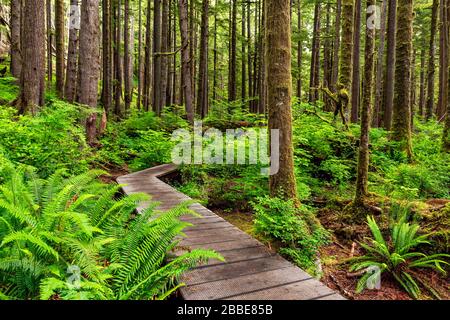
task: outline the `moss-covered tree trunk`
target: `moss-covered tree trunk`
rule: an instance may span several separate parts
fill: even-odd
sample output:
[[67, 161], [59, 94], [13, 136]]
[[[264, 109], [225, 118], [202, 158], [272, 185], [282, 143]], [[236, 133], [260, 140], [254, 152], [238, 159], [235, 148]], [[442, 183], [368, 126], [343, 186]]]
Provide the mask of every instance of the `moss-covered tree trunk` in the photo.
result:
[[437, 26], [437, 22], [439, 1], [437, 0], [433, 0], [431, 21], [430, 30], [430, 35], [428, 63], [427, 86], [428, 90], [427, 91], [426, 114], [427, 120], [431, 118], [434, 112], [434, 108], [435, 74], [435, 54], [436, 56], [435, 42]]
[[65, 36], [66, 32], [65, 15], [65, 0], [55, 0], [55, 32], [56, 54], [56, 89], [59, 96], [62, 97], [64, 96], [65, 64]]
[[[364, 83], [362, 91], [361, 114], [361, 130], [358, 162], [357, 177], [355, 201], [354, 200], [355, 205], [364, 205], [364, 200], [368, 192], [368, 180], [369, 158], [369, 136], [372, 108], [372, 92], [374, 68], [374, 61], [375, 29], [367, 23], [366, 31], [365, 50]], [[375, 4], [375, 0], [367, 0], [367, 7]], [[371, 14], [367, 9], [367, 17], [366, 21], [369, 21]]]
[[265, 0], [265, 39], [266, 75], [268, 95], [267, 96], [267, 107], [269, 114], [269, 129], [278, 129], [280, 134], [280, 152], [279, 171], [275, 174], [270, 176], [270, 192], [272, 196], [279, 196], [286, 199], [296, 199], [296, 182], [294, 172], [292, 136], [292, 121], [291, 100], [292, 90], [291, 67], [290, 0]]
[[388, 12], [387, 35], [387, 42], [386, 65], [384, 87], [383, 116], [382, 114], [383, 125], [386, 130], [391, 130], [392, 122], [392, 116], [394, 93], [395, 64], [395, 56], [396, 34], [396, 30], [397, 0], [388, 0]]
[[344, 89], [347, 94], [350, 92], [352, 81], [352, 64], [353, 42], [353, 21], [354, 16], [353, 12], [354, 8], [354, 0], [342, 0], [342, 8], [341, 23], [342, 29], [341, 33], [342, 37], [341, 43], [339, 75], [339, 84], [343, 86]]
[[411, 78], [412, 37], [413, 27], [413, 0], [398, 0], [397, 19], [396, 59], [395, 78], [395, 90], [394, 99], [392, 139], [399, 142], [400, 149], [406, 153], [409, 159], [412, 159], [411, 123], [411, 102], [410, 98]]
[[[443, 135], [443, 150], [450, 153], [450, 98], [448, 101], [447, 99], [446, 114], [446, 118], [444, 130]], [[448, 65], [447, 74], [447, 82], [448, 80], [447, 87], [447, 91], [450, 92], [450, 64]], [[446, 4], [447, 18], [448, 19], [450, 18], [450, 0], [447, 0]], [[447, 21], [447, 29], [450, 34], [450, 25], [449, 21]], [[448, 56], [450, 56], [450, 46], [448, 46]]]
[[11, 59], [10, 70], [12, 75], [17, 78], [20, 78], [22, 61], [21, 56], [21, 43], [20, 45], [21, 37], [21, 27], [22, 5], [21, 0], [11, 0], [10, 19], [10, 27], [11, 45], [10, 49]]

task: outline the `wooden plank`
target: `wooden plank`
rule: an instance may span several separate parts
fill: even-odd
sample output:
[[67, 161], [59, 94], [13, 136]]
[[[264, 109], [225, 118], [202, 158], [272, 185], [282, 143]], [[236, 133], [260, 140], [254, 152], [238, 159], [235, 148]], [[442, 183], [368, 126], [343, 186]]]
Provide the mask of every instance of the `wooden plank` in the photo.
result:
[[241, 276], [273, 270], [280, 269], [293, 266], [289, 262], [277, 255], [260, 258], [221, 264], [217, 264], [209, 266], [202, 266], [187, 273], [182, 277], [182, 281], [189, 285], [193, 285], [208, 282], [235, 278]]
[[296, 267], [293, 266], [282, 269], [273, 270], [247, 275], [237, 277], [230, 279], [222, 280], [195, 285], [191, 285], [184, 289], [184, 294], [193, 300], [210, 300], [223, 299], [232, 296], [240, 295], [275, 287], [289, 284], [312, 278], [310, 276]]

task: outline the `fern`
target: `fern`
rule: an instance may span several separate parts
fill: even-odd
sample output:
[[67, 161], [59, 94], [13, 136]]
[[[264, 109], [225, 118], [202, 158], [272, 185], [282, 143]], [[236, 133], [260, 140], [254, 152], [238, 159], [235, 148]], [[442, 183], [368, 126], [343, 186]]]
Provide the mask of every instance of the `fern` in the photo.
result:
[[[373, 237], [372, 239], [367, 239], [367, 243], [360, 243], [361, 247], [367, 251], [365, 255], [351, 259], [351, 264], [350, 271], [357, 271], [365, 269], [371, 266], [377, 266], [381, 272], [389, 272], [410, 296], [416, 299], [421, 295], [421, 289], [417, 282], [423, 283], [416, 276], [413, 271], [416, 268], [431, 268], [445, 274], [445, 270], [441, 266], [450, 264], [444, 260], [450, 258], [449, 254], [440, 254], [428, 255], [418, 252], [411, 252], [412, 249], [422, 244], [429, 244], [428, 239], [430, 235], [418, 235], [419, 225], [406, 222], [406, 219], [402, 219], [397, 223], [393, 225], [391, 232], [391, 238], [389, 242], [385, 240], [374, 218], [368, 215], [367, 222]], [[356, 292], [360, 292], [364, 290], [369, 273], [365, 273], [360, 279], [357, 285]], [[431, 293], [436, 296], [436, 291]]]

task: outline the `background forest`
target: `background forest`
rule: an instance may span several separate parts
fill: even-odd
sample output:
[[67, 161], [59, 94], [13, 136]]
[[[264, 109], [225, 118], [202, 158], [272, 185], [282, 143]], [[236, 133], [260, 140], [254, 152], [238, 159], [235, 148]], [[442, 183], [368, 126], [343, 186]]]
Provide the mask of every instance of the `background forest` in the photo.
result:
[[[324, 2], [311, 0], [33, 0], [0, 1], [0, 299], [167, 299], [178, 291], [180, 274], [210, 259], [223, 260], [219, 253], [199, 249], [176, 255], [178, 237], [188, 225], [178, 218], [190, 212], [188, 203], [160, 215], [153, 205], [141, 215], [134, 214], [139, 203], [150, 200], [144, 195], [124, 196], [115, 181], [118, 176], [171, 162], [172, 132], [182, 127], [191, 130], [195, 120], [202, 120], [205, 129], [281, 129], [281, 172], [269, 177], [259, 175], [259, 165], [182, 165], [170, 183], [180, 191], [197, 200], [350, 299], [449, 299], [450, 155], [450, 0], [340, 0]], [[380, 290], [365, 290], [370, 266], [378, 266], [383, 284]], [[78, 284], [67, 282], [67, 272], [77, 266]]]

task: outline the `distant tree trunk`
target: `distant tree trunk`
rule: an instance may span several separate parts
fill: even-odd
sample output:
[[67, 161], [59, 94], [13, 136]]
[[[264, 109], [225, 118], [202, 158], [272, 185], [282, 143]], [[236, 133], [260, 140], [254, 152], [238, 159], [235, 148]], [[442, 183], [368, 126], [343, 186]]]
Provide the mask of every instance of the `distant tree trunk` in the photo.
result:
[[[97, 107], [98, 83], [100, 73], [99, 50], [99, 0], [82, 0], [81, 13], [80, 45], [79, 64], [77, 101], [81, 104], [86, 105], [94, 109]], [[87, 141], [91, 144], [95, 143], [97, 134], [96, 125], [97, 116], [94, 111], [86, 120], [86, 125]]]
[[188, 20], [188, 13], [187, 0], [179, 0], [180, 31], [181, 35], [182, 42], [181, 46], [182, 50], [182, 76], [183, 74], [182, 84], [184, 95], [186, 112], [188, 121], [192, 124], [194, 123], [194, 112], [192, 102], [192, 95], [191, 91], [192, 89], [190, 71], [190, 60], [189, 43]]
[[261, 53], [260, 54], [261, 59], [259, 60], [260, 65], [259, 69], [260, 73], [259, 77], [258, 92], [259, 97], [258, 110], [257, 110], [259, 114], [265, 114], [267, 110], [266, 105], [267, 97], [268, 93], [266, 73], [266, 56], [264, 53], [266, 49], [267, 44], [264, 40], [266, 27], [266, 11], [264, 10], [265, 6], [265, 0], [261, 0], [260, 19], [259, 24], [260, 36], [259, 49]]
[[439, 0], [433, 0], [432, 13], [430, 29], [429, 57], [428, 64], [427, 91], [426, 116], [427, 121], [433, 116], [434, 111], [434, 107], [435, 75], [435, 63], [436, 47], [435, 42], [437, 27], [438, 12], [439, 4]]
[[[361, 21], [361, 0], [355, 0], [354, 19], [353, 49], [352, 74], [351, 101], [351, 116], [350, 118], [352, 123], [358, 122], [359, 114], [360, 88], [360, 55]], [[368, 79], [364, 79], [365, 82]]]
[[320, 7], [320, 3], [316, 2], [314, 10], [314, 21], [312, 42], [311, 49], [312, 50], [311, 55], [310, 78], [309, 103], [315, 103], [318, 99], [318, 92], [317, 88], [320, 82], [319, 77], [320, 55], [320, 14], [321, 16]]
[[252, 71], [252, 46], [251, 48], [252, 41], [251, 36], [252, 38], [251, 31], [251, 3], [249, 0], [247, 3], [247, 16], [246, 14], [247, 22], [247, 27], [246, 42], [247, 48], [247, 60], [248, 82], [248, 96], [251, 100], [253, 98], [252, 91], [253, 86]]
[[[352, 56], [353, 52], [353, 16], [354, 0], [342, 0], [342, 17], [341, 21], [342, 31], [342, 41], [340, 49], [339, 78], [339, 83], [348, 95], [352, 86], [352, 64], [353, 60]], [[343, 106], [344, 109], [348, 106]], [[342, 110], [345, 112], [347, 110]]]
[[11, 58], [10, 70], [12, 75], [16, 78], [20, 78], [21, 70], [22, 66], [21, 51], [21, 34], [22, 0], [11, 0], [10, 17], [10, 26], [11, 42], [11, 46], [10, 50]]
[[294, 171], [292, 135], [292, 117], [291, 102], [292, 90], [291, 65], [290, 0], [265, 0], [266, 25], [265, 39], [266, 47], [266, 70], [268, 92], [267, 101], [267, 107], [269, 114], [269, 129], [280, 130], [280, 156], [279, 171], [275, 174], [271, 175], [269, 179], [270, 190], [270, 194], [275, 197], [280, 197], [286, 199], [297, 199], [296, 182]]
[[65, 64], [65, 35], [66, 31], [65, 24], [65, 0], [55, 0], [55, 28], [56, 50], [56, 90], [59, 96], [62, 97], [64, 96]]
[[36, 0], [34, 1], [25, 1], [23, 7], [23, 29], [21, 42], [22, 62], [20, 107], [19, 112], [23, 114], [27, 113], [36, 114], [37, 108], [44, 104], [45, 72], [45, 18], [45, 5], [44, 0]]
[[153, 32], [153, 95], [153, 102], [152, 100], [153, 107], [153, 111], [159, 116], [161, 112], [161, 51], [161, 0], [154, 0], [154, 9]]
[[138, 93], [136, 102], [136, 106], [139, 111], [141, 109], [142, 95], [143, 76], [142, 67], [142, 22], [143, 24], [142, 17], [142, 0], [139, 0], [138, 5], [138, 55], [137, 53], [138, 61], [138, 65], [137, 69], [138, 77]]
[[415, 112], [416, 98], [416, 70], [416, 51], [417, 50], [413, 49], [411, 65], [411, 89], [410, 93], [411, 117], [411, 126], [413, 129], [413, 121]]
[[110, 0], [102, 0], [102, 11], [103, 15], [102, 24], [102, 48], [103, 75], [102, 88], [102, 104], [106, 112], [109, 113], [112, 107], [113, 85], [112, 55], [112, 14], [113, 6]]
[[217, 37], [217, 32], [218, 26], [217, 19], [218, 21], [217, 14], [217, 10], [218, 0], [215, 0], [214, 13], [214, 26], [213, 55], [213, 101], [217, 101], [217, 70], [218, 56]]
[[[70, 102], [74, 102], [76, 98], [76, 94], [78, 59], [78, 49], [79, 41], [78, 34], [79, 30], [76, 21], [70, 22], [68, 51], [67, 58], [67, 63], [66, 76], [65, 87], [64, 91], [65, 99]], [[76, 11], [75, 7], [79, 8], [79, 0], [71, 0], [70, 5], [71, 3], [72, 10], [70, 13], [70, 19], [76, 19], [75, 17]], [[105, 84], [105, 78], [104, 81]]]
[[342, 7], [341, 0], [337, 0], [336, 8], [335, 27], [335, 31], [333, 47], [333, 55], [332, 76], [332, 80], [330, 85], [333, 92], [334, 90], [335, 92], [338, 79], [339, 69], [339, 59], [341, 32], [341, 19]]
[[[54, 34], [52, 24], [52, 1], [50, 0], [46, 0], [46, 13], [47, 35], [47, 84], [48, 88], [51, 88], [53, 79], [53, 42]], [[25, 21], [22, 21], [23, 24], [25, 24]]]
[[[443, 135], [443, 151], [446, 152], [450, 153], [450, 101], [447, 101], [446, 110], [446, 115], [444, 128]], [[447, 18], [447, 29], [450, 33], [450, 0], [447, 0], [446, 4]], [[447, 91], [450, 91], [450, 63], [447, 67], [447, 76], [448, 74], [447, 82], [448, 80], [447, 87]], [[449, 44], [448, 51], [449, 49], [448, 55], [450, 55], [450, 46]]]
[[129, 110], [131, 105], [132, 100], [133, 82], [132, 61], [132, 57], [131, 40], [132, 34], [130, 31], [130, 18], [131, 20], [130, 11], [130, 5], [129, 0], [124, 0], [124, 87], [125, 91], [124, 92], [125, 110]]
[[426, 53], [425, 47], [425, 43], [423, 43], [422, 46], [421, 50], [420, 67], [420, 75], [419, 104], [419, 113], [420, 117], [424, 117], [425, 103], [425, 51]]
[[230, 64], [230, 75], [228, 93], [228, 101], [235, 101], [237, 97], [236, 74], [236, 68], [237, 52], [236, 48], [237, 36], [237, 0], [232, 0], [232, 5], [231, 28], [231, 40], [230, 58], [229, 60]]
[[394, 92], [395, 64], [396, 33], [397, 0], [388, 0], [389, 2], [388, 16], [387, 39], [386, 69], [384, 85], [384, 92], [383, 115], [383, 125], [386, 130], [391, 130], [392, 122], [393, 104], [394, 96]]
[[387, 4], [388, 0], [383, 0], [382, 4], [379, 37], [378, 54], [376, 68], [375, 98], [375, 109], [373, 115], [373, 119], [372, 123], [374, 127], [378, 127], [382, 124], [380, 123], [383, 101], [382, 102], [383, 96], [383, 60], [385, 48], [386, 21], [387, 11]]
[[145, 50], [144, 76], [143, 91], [143, 104], [144, 110], [148, 112], [150, 109], [150, 94], [151, 90], [150, 90], [152, 79], [151, 71], [152, 55], [151, 41], [152, 37], [151, 26], [151, 12], [152, 14], [151, 6], [152, 0], [148, 0], [147, 5], [146, 33]]
[[[368, 193], [368, 181], [369, 159], [369, 136], [371, 119], [372, 105], [372, 88], [373, 82], [374, 60], [375, 32], [375, 28], [371, 27], [367, 24], [366, 28], [364, 74], [364, 81], [362, 93], [361, 114], [361, 128], [357, 174], [356, 186], [355, 205], [360, 206], [364, 205], [365, 198]], [[375, 0], [367, 0], [367, 9], [370, 6], [375, 4]], [[367, 10], [366, 21], [369, 21], [372, 13]]]
[[297, 67], [298, 71], [297, 80], [297, 96], [300, 100], [301, 99], [302, 95], [302, 64], [303, 46], [302, 39], [300, 33], [302, 30], [302, 15], [301, 0], [297, 0], [297, 4], [298, 24], [297, 26], [299, 35], [299, 39], [297, 43]]
[[449, 66], [448, 57], [448, 48], [449, 36], [447, 10], [446, 0], [440, 0], [440, 25], [439, 23], [440, 28], [439, 35], [440, 33], [439, 58], [439, 87], [438, 102], [436, 110], [436, 114], [440, 120], [445, 114], [448, 101], [448, 92], [447, 88], [448, 78], [448, 64]]
[[209, 26], [209, 0], [202, 0], [202, 13], [201, 30], [200, 53], [199, 78], [198, 82], [197, 107], [197, 113], [201, 116], [202, 120], [207, 115], [208, 111], [208, 98], [209, 94], [208, 85], [208, 54]]
[[169, 37], [168, 39], [169, 28], [168, 30], [169, 11], [169, 7], [168, 0], [162, 0], [162, 10], [161, 33], [161, 52], [162, 52], [160, 60], [161, 64], [160, 84], [161, 88], [160, 97], [160, 110], [167, 105], [166, 98], [167, 98], [168, 80], [168, 75], [167, 71], [168, 63], [168, 58], [167, 54], [169, 46], [168, 45]]
[[114, 50], [114, 75], [115, 73], [114, 81], [114, 85], [115, 115], [120, 118], [122, 115], [121, 105], [122, 91], [122, 78], [123, 72], [122, 72], [121, 49], [121, 0], [117, 0], [114, 2], [114, 11], [115, 15], [114, 22], [114, 27], [113, 29], [115, 33]]
[[[322, 87], [329, 88], [331, 82], [332, 70], [331, 72], [332, 58], [331, 38], [330, 25], [331, 3], [327, 3], [326, 8], [326, 19], [324, 35], [325, 39], [323, 42], [323, 72]], [[329, 97], [323, 96], [324, 106], [325, 111], [332, 111], [332, 105], [331, 107], [332, 102], [330, 101]]]
[[395, 81], [394, 110], [393, 111], [393, 126], [392, 139], [399, 142], [401, 150], [406, 152], [409, 159], [412, 159], [411, 124], [411, 103], [410, 99], [411, 77], [412, 36], [413, 31], [412, 27], [413, 19], [413, 0], [398, 0], [397, 23], [396, 58]]

